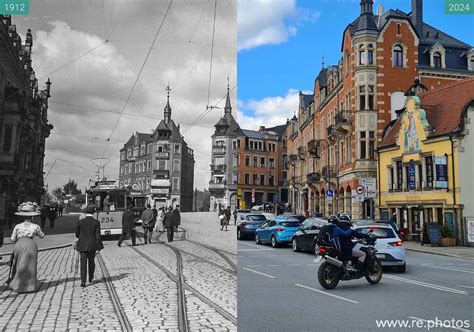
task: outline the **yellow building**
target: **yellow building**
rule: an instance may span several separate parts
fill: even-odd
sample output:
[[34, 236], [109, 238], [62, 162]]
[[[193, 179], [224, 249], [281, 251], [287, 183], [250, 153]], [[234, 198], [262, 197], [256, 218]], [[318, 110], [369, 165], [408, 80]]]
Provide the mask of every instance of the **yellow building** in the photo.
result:
[[456, 238], [461, 242], [466, 229], [463, 220], [463, 209], [458, 172], [458, 158], [466, 133], [462, 132], [464, 111], [474, 96], [474, 79], [468, 79], [414, 96], [409, 96], [405, 102], [405, 106], [397, 120], [395, 120], [386, 128], [384, 138], [378, 149], [378, 181], [379, 185], [378, 206], [380, 216], [384, 219], [389, 219], [395, 212], [398, 225], [407, 232], [409, 239], [420, 240], [423, 224], [432, 222], [448, 226]]

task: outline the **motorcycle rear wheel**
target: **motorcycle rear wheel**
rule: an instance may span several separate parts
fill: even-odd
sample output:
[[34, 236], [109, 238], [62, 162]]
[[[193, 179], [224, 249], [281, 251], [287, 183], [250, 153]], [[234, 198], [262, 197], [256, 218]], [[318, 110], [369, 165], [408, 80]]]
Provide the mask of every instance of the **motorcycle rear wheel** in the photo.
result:
[[372, 284], [376, 284], [379, 283], [382, 277], [383, 272], [382, 270], [382, 266], [381, 262], [377, 259], [376, 258], [373, 262], [373, 267], [369, 269], [373, 271], [372, 272], [368, 271], [365, 277], [368, 282]]
[[326, 289], [334, 289], [338, 284], [339, 283], [338, 268], [326, 262], [325, 262], [320, 265], [320, 266], [318, 270], [318, 280], [321, 286]]

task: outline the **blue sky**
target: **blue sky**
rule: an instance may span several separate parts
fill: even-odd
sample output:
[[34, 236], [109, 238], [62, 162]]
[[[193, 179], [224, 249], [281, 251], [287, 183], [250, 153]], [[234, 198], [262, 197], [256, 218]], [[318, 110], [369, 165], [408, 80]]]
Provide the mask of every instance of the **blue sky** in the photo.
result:
[[[238, 56], [238, 86], [239, 112], [244, 123], [258, 122], [270, 115], [270, 107], [292, 108], [297, 90], [311, 91], [315, 77], [321, 68], [321, 59], [324, 54], [325, 65], [335, 64], [340, 58], [342, 34], [346, 26], [358, 16], [360, 11], [360, 0], [281, 0], [273, 1], [273, 6], [268, 3], [258, 6], [255, 0], [243, 0], [238, 6], [239, 51]], [[425, 22], [469, 44], [474, 46], [474, 15], [446, 15], [444, 11], [444, 0], [424, 0], [423, 17]], [[373, 9], [375, 14], [379, 5], [383, 5], [384, 9], [400, 9], [406, 12], [411, 12], [411, 0], [376, 0]], [[269, 26], [274, 26], [270, 30], [262, 33]], [[276, 7], [283, 8], [280, 12]], [[272, 124], [278, 118], [273, 118]]]

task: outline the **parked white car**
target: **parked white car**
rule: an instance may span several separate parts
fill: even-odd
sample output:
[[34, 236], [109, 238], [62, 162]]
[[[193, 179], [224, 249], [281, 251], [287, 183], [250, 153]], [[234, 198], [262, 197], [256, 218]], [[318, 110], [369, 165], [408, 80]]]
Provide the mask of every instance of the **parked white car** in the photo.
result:
[[406, 257], [405, 248], [402, 241], [391, 226], [387, 224], [363, 223], [355, 225], [354, 229], [363, 234], [372, 234], [377, 240], [375, 246], [377, 250], [376, 256], [381, 262], [383, 266], [391, 266], [396, 267], [399, 272], [406, 272]]

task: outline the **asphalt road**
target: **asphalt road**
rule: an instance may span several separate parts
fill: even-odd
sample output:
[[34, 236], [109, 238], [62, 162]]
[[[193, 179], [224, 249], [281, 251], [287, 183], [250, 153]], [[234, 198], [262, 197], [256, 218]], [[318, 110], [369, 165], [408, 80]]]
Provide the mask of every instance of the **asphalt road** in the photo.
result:
[[[372, 285], [364, 279], [340, 282], [335, 290], [324, 290], [317, 281], [317, 270], [319, 266], [313, 263], [314, 254], [306, 253], [294, 253], [290, 247], [274, 249], [266, 245], [257, 245], [252, 241], [238, 241], [238, 326], [241, 331], [364, 331], [378, 330], [375, 320], [437, 320], [470, 320], [470, 329], [474, 330], [474, 261], [423, 253], [407, 252], [407, 273], [399, 273], [386, 268], [380, 284]], [[433, 328], [429, 331], [457, 330]], [[396, 331], [410, 330], [414, 329], [403, 328]]]

